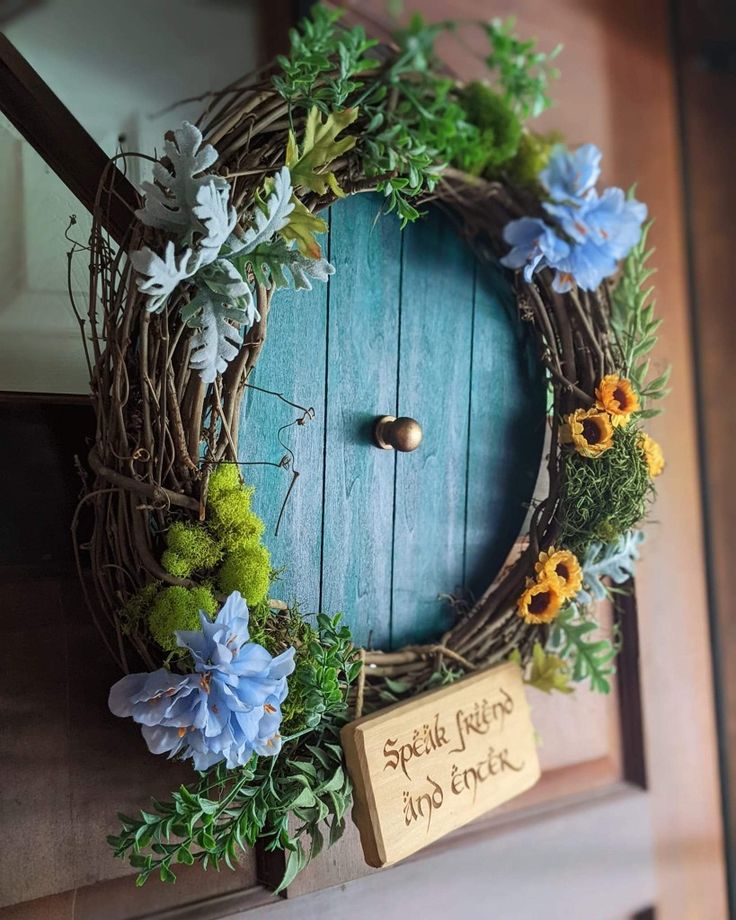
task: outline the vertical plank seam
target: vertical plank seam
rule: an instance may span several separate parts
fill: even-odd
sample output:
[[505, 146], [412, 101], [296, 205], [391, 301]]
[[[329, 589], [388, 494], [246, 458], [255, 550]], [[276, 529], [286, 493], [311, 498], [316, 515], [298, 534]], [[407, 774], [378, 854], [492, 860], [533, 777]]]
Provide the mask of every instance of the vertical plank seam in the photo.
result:
[[[327, 469], [328, 408], [329, 392], [330, 338], [331, 300], [332, 285], [328, 282], [326, 296], [325, 335], [325, 359], [323, 413], [323, 427], [322, 484], [322, 492], [320, 538], [319, 590], [318, 603], [318, 612], [322, 612], [323, 600], [324, 571], [325, 531], [326, 503]], [[328, 212], [327, 260], [331, 262], [332, 254], [332, 208]]]
[[470, 486], [470, 462], [473, 396], [473, 384], [475, 341], [475, 332], [477, 301], [478, 262], [475, 258], [473, 265], [473, 290], [470, 339], [469, 381], [468, 394], [467, 433], [466, 458], [465, 483], [464, 518], [463, 549], [463, 563], [462, 567], [463, 589], [467, 584], [467, 555], [468, 533], [469, 496]]
[[[405, 238], [409, 230], [405, 229], [400, 236], [398, 303], [396, 361], [396, 383], [395, 416], [399, 416], [399, 407], [401, 376], [402, 313], [403, 299], [404, 271]], [[397, 489], [398, 461], [396, 453], [394, 451], [393, 464], [393, 485], [391, 549], [390, 584], [389, 627], [389, 645], [392, 649], [394, 645], [394, 617], [395, 545], [397, 506]]]

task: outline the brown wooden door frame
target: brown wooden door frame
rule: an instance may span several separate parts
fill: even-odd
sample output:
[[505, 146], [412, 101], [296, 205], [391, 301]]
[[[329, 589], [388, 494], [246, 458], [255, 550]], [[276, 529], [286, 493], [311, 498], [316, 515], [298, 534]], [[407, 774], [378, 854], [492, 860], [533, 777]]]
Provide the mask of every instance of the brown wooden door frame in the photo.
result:
[[722, 257], [736, 246], [736, 178], [733, 171], [736, 99], [736, 8], [731, 0], [671, 0], [673, 23], [673, 52], [677, 84], [693, 362], [698, 413], [699, 453], [712, 654], [719, 743], [720, 767], [730, 911], [736, 917], [736, 723], [732, 715], [736, 706], [736, 601], [732, 590], [733, 530], [736, 500], [732, 486], [733, 449], [736, 438], [736, 417], [724, 383], [732, 371], [736, 326], [733, 309], [733, 280]]
[[104, 176], [105, 184], [100, 195], [100, 211], [105, 229], [119, 245], [125, 238], [133, 212], [140, 204], [134, 187], [8, 39], [0, 33], [0, 108], [19, 132], [34, 148], [71, 191], [90, 212], [95, 212], [101, 182]]

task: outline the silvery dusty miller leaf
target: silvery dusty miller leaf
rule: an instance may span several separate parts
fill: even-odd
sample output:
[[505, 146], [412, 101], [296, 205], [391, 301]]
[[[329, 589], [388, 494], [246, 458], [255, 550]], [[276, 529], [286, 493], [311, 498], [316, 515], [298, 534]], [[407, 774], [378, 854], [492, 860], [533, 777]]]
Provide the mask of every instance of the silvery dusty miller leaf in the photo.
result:
[[223, 303], [217, 304], [211, 297], [203, 301], [199, 328], [192, 337], [191, 367], [200, 372], [201, 379], [206, 383], [213, 383], [218, 374], [224, 372], [228, 364], [239, 352], [242, 342], [242, 331], [228, 320], [238, 318], [238, 311], [229, 308]]
[[582, 564], [583, 572], [583, 587], [576, 597], [576, 601], [583, 605], [588, 605], [594, 600], [603, 600], [609, 594], [602, 579], [608, 577], [616, 584], [623, 584], [633, 575], [635, 562], [639, 557], [639, 547], [645, 536], [639, 531], [630, 531], [613, 544], [592, 543], [588, 549]]
[[196, 269], [191, 267], [191, 249], [185, 249], [177, 259], [173, 241], [167, 241], [163, 258], [147, 247], [131, 253], [130, 259], [138, 274], [136, 282], [140, 291], [148, 295], [147, 309], [152, 312], [158, 312], [164, 307], [168, 298], [178, 284], [192, 275]]
[[144, 207], [135, 213], [138, 218], [149, 226], [165, 230], [182, 238], [191, 236], [193, 232], [202, 232], [202, 227], [195, 220], [194, 209], [200, 187], [208, 183], [223, 191], [229, 187], [225, 178], [201, 174], [216, 162], [218, 153], [210, 144], [202, 145], [202, 135], [198, 128], [185, 121], [175, 132], [173, 140], [166, 140], [164, 146], [165, 154], [172, 166], [171, 170], [161, 163], [154, 164], [153, 173], [155, 183], [143, 183], [142, 188], [146, 195]]
[[204, 234], [198, 242], [198, 263], [200, 267], [210, 264], [218, 258], [221, 249], [230, 236], [237, 221], [237, 215], [229, 200], [229, 186], [223, 189], [214, 181], [215, 177], [208, 176], [209, 181], [202, 184], [198, 190], [193, 212], [205, 230]]
[[268, 241], [287, 224], [294, 205], [291, 200], [292, 192], [291, 178], [288, 168], [284, 167], [274, 177], [272, 190], [267, 199], [265, 212], [256, 205], [253, 225], [246, 231], [242, 240], [230, 240], [230, 254], [246, 254], [252, 251], [257, 246]]

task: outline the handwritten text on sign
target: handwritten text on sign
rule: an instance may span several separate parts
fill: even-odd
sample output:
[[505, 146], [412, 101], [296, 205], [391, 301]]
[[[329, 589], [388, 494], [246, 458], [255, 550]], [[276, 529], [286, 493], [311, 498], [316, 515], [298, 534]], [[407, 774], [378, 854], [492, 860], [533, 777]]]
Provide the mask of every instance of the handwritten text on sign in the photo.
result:
[[410, 855], [438, 838], [530, 788], [540, 776], [534, 733], [518, 665], [508, 663], [358, 720], [343, 728], [342, 741], [355, 791], [354, 819], [359, 828], [366, 861], [372, 866], [382, 866]]

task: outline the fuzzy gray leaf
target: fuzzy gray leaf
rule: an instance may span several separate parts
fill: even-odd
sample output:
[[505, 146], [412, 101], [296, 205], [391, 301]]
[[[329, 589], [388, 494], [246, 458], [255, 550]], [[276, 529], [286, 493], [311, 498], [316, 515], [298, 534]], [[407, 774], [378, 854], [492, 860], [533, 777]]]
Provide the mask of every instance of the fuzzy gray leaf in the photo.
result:
[[632, 530], [620, 538], [615, 544], [592, 543], [588, 549], [582, 563], [583, 573], [583, 587], [576, 597], [576, 602], [582, 605], [589, 605], [595, 600], [603, 600], [609, 595], [603, 579], [609, 577], [614, 584], [623, 584], [633, 575], [635, 563], [639, 556], [639, 547], [645, 538], [642, 532]]
[[298, 290], [302, 289], [311, 290], [312, 286], [309, 279], [313, 278], [326, 283], [330, 275], [334, 274], [336, 268], [324, 259], [311, 259], [304, 255], [297, 249], [291, 249], [289, 253], [289, 258], [285, 263], [294, 280], [294, 288]]
[[272, 190], [266, 201], [265, 211], [256, 205], [253, 225], [247, 229], [242, 239], [230, 238], [230, 254], [246, 254], [252, 251], [259, 245], [268, 241], [289, 222], [289, 217], [295, 206], [292, 200], [292, 187], [290, 173], [288, 167], [284, 167], [274, 176]]
[[219, 298], [244, 312], [244, 322], [249, 327], [260, 318], [250, 286], [244, 279], [234, 264], [227, 259], [220, 259], [198, 276], [203, 281], [207, 288]]
[[166, 140], [164, 146], [165, 154], [171, 164], [171, 170], [162, 163], [155, 164], [153, 171], [155, 183], [143, 183], [142, 188], [146, 195], [144, 207], [136, 212], [136, 216], [147, 225], [184, 237], [201, 228], [194, 223], [193, 213], [199, 189], [208, 184], [222, 190], [228, 189], [228, 181], [221, 177], [202, 174], [217, 161], [217, 151], [209, 144], [202, 145], [202, 135], [198, 128], [185, 121], [175, 132], [173, 140]]
[[204, 229], [204, 234], [198, 242], [197, 254], [200, 268], [210, 264], [218, 258], [221, 248], [231, 235], [237, 221], [237, 215], [229, 200], [229, 188], [222, 188], [213, 181], [208, 181], [199, 187], [193, 212]]
[[164, 307], [171, 293], [180, 282], [192, 276], [196, 270], [196, 264], [193, 264], [191, 249], [185, 249], [177, 258], [174, 243], [170, 241], [166, 244], [163, 259], [147, 246], [130, 254], [131, 261], [138, 274], [136, 281], [139, 290], [148, 295], [147, 309], [152, 312], [158, 312]]
[[192, 368], [199, 371], [201, 379], [206, 383], [213, 383], [217, 376], [225, 371], [230, 361], [237, 356], [242, 344], [242, 330], [233, 324], [230, 320], [238, 321], [241, 313], [212, 298], [202, 297], [198, 331], [192, 336], [192, 350], [190, 363]]

